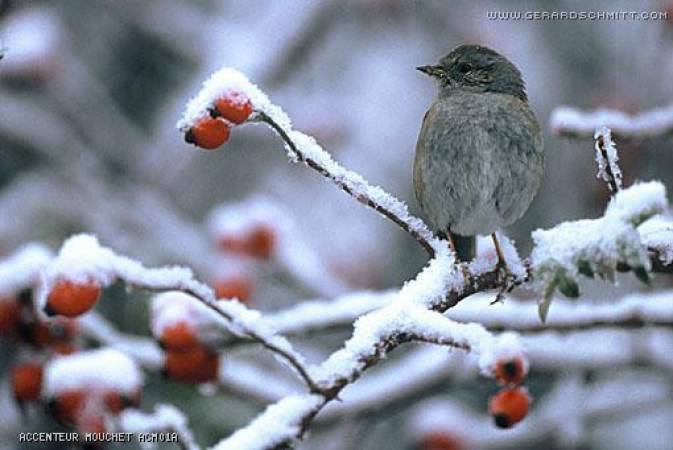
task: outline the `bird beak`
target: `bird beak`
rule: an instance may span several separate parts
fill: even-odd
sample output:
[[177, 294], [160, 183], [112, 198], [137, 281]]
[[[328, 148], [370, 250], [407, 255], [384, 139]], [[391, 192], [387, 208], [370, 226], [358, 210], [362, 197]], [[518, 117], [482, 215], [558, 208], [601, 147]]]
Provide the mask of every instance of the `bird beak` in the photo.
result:
[[437, 65], [424, 65], [426, 66], [422, 66], [416, 67], [416, 69], [430, 76], [440, 78], [438, 77], [442, 77], [445, 73], [444, 69], [441, 66]]

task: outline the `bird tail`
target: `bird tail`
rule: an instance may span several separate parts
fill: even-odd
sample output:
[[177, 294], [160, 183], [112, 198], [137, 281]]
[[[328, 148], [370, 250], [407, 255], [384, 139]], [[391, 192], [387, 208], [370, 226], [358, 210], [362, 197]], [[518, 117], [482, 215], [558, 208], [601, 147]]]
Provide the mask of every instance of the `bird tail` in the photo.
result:
[[462, 262], [468, 262], [474, 259], [476, 255], [476, 241], [475, 236], [465, 236], [459, 235], [455, 233], [449, 232], [449, 237], [453, 243], [455, 248], [457, 258]]

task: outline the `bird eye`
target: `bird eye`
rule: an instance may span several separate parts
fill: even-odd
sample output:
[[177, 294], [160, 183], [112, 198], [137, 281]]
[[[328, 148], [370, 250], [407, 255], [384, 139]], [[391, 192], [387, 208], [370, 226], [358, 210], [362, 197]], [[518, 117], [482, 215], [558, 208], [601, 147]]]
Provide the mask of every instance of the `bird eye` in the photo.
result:
[[464, 74], [472, 70], [472, 66], [471, 64], [462, 62], [463, 63], [459, 63], [457, 68], [460, 73]]

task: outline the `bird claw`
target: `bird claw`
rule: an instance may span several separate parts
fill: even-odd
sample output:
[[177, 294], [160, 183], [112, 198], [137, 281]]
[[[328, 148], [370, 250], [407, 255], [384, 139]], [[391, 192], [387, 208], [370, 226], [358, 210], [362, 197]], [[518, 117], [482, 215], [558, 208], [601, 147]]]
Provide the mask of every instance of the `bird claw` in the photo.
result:
[[507, 265], [503, 260], [499, 260], [496, 265], [496, 269], [498, 272], [498, 277], [502, 282], [494, 300], [491, 303], [491, 305], [498, 303], [502, 303], [505, 297], [505, 294], [511, 292], [514, 288], [516, 284], [516, 278], [510, 270]]

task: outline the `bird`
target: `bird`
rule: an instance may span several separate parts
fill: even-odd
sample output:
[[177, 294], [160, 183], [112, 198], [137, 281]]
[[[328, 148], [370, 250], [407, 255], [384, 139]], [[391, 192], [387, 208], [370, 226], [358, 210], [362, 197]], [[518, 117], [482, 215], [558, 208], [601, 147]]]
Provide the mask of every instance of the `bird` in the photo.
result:
[[438, 237], [447, 239], [459, 262], [470, 262], [476, 255], [476, 235], [492, 235], [499, 267], [509, 270], [495, 231], [512, 224], [524, 215], [540, 188], [544, 175], [544, 151], [541, 129], [529, 105], [524, 82], [520, 71], [510, 60], [492, 49], [479, 45], [462, 45], [453, 49], [436, 64], [422, 66], [415, 68], [438, 82], [438, 96], [424, 115], [417, 142], [413, 167], [413, 183], [415, 195], [422, 212]]

